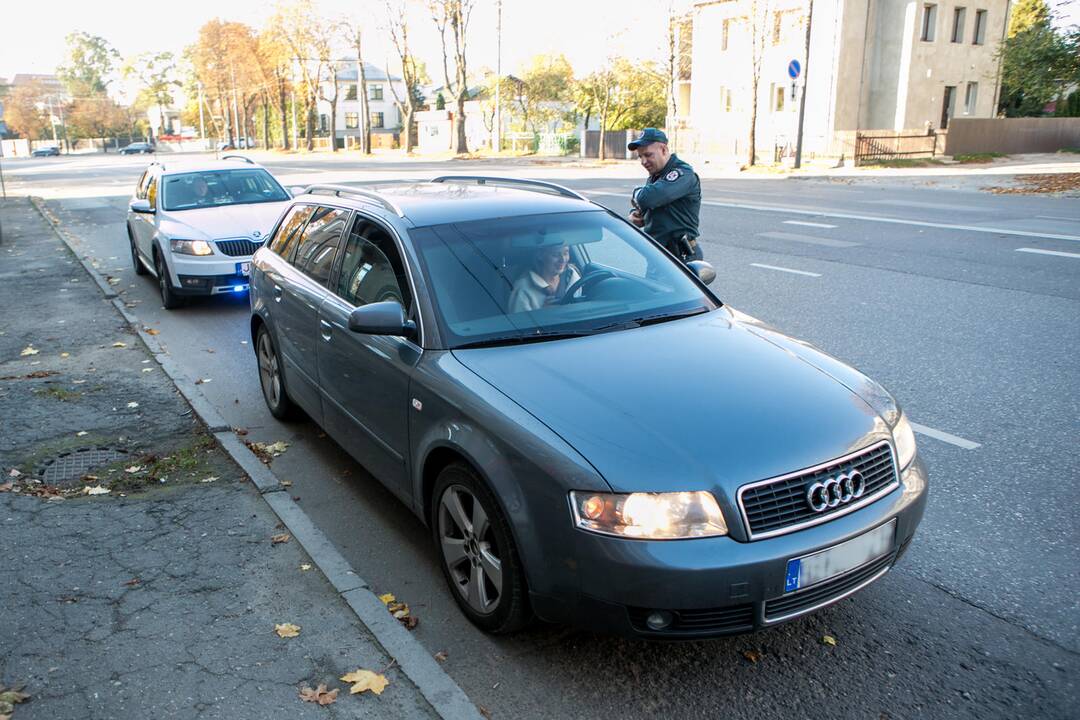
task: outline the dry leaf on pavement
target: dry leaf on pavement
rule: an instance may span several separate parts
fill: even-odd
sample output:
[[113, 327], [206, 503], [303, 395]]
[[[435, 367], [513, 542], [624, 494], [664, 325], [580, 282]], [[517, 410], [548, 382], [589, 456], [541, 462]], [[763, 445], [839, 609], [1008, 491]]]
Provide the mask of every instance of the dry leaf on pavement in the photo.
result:
[[439, 651], [434, 654], [434, 658], [439, 662], [445, 662], [448, 657], [447, 651]]
[[124, 348], [126, 347], [126, 343], [122, 342], [114, 342], [112, 345], [113, 348]]
[[21, 476], [22, 474], [18, 469], [14, 468], [13, 468], [8, 472], [9, 477], [17, 478]]
[[218, 478], [217, 476], [209, 476], [200, 480], [201, 483], [210, 483], [214, 482], [219, 479]]
[[87, 435], [89, 433], [86, 431], [78, 431], [76, 434], [77, 437], [82, 437]]
[[390, 603], [395, 601], [396, 597], [391, 593], [386, 593], [378, 596], [380, 600], [384, 605], [388, 605]]
[[13, 482], [9, 481], [0, 485], [0, 492], [10, 492], [13, 487]]
[[208, 383], [212, 382], [212, 378], [200, 378], [196, 380], [194, 384], [199, 385]]
[[156, 329], [152, 328], [144, 328], [144, 331], [149, 335], [155, 336], [160, 334], [160, 331]]
[[288, 542], [291, 538], [291, 534], [287, 533], [275, 534], [277, 535], [272, 536], [271, 541], [272, 545], [280, 544]]
[[339, 689], [328, 690], [325, 684], [320, 683], [317, 688], [313, 689], [306, 686], [300, 687], [299, 696], [303, 701], [308, 702], [316, 703], [323, 706], [333, 703], [337, 700]]
[[125, 468], [125, 472], [131, 474], [137, 473], [143, 469], [142, 466], [136, 465]]
[[103, 495], [108, 494], [111, 492], [109, 489], [99, 485], [95, 486], [89, 487], [84, 488], [83, 492], [88, 495]]
[[308, 563], [305, 563], [300, 565], [300, 570], [303, 571], [308, 571], [312, 569], [312, 565]]
[[281, 624], [275, 624], [275, 632], [282, 638], [288, 638], [297, 637], [301, 628], [295, 624], [289, 623], [283, 623]]
[[822, 639], [823, 644], [833, 646], [837, 646], [837, 641], [834, 637], [829, 635], [825, 635]]
[[20, 352], [20, 356], [30, 356], [38, 354], [39, 350], [35, 349], [31, 344], [24, 349]]
[[369, 670], [363, 669], [358, 669], [339, 678], [344, 682], [352, 683], [350, 694], [357, 694], [366, 691], [370, 691], [377, 695], [381, 695], [386, 686], [389, 684], [384, 675], [375, 673]]
[[760, 652], [756, 650], [745, 650], [741, 653], [746, 659], [752, 663], [756, 663], [760, 661], [762, 656]]
[[130, 409], [134, 409], [139, 407], [139, 403], [135, 401], [132, 401], [127, 403], [127, 407]]

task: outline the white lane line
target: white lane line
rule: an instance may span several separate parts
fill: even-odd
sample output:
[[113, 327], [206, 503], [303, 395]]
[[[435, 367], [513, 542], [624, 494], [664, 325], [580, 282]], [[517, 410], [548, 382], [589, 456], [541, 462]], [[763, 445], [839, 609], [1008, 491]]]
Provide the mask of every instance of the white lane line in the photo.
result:
[[803, 226], [827, 229], [834, 229], [838, 226], [835, 225], [811, 222], [790, 220], [788, 221], [784, 221], [784, 224]]
[[758, 233], [758, 237], [785, 240], [829, 247], [842, 248], [857, 247], [859, 243], [792, 233], [780, 232], [765, 232], [763, 233]]
[[968, 450], [972, 450], [981, 447], [980, 443], [976, 443], [943, 431], [938, 430], [912, 422], [910, 422], [912, 429], [916, 432]]
[[1080, 218], [1075, 217], [1057, 216], [1053, 216], [1037, 215], [1036, 218], [1043, 219], [1062, 220], [1076, 223], [1080, 223]]
[[866, 201], [871, 204], [888, 205], [902, 207], [937, 209], [953, 211], [971, 211], [972, 207], [929, 202], [893, 199], [885, 200], [878, 200]]
[[963, 231], [1065, 240], [1080, 242], [1080, 236], [1074, 235], [1043, 233], [995, 227], [963, 225], [844, 213], [827, 210], [790, 208], [703, 200], [701, 204], [713, 206], [764, 212], [791, 214], [894, 224]]
[[1076, 258], [1080, 258], [1080, 253], [1073, 253], [1058, 251], [1045, 250], [1025, 247], [1016, 249], [1016, 252], [1020, 252], [1065, 257]]
[[810, 272], [764, 264], [756, 263], [751, 263], [750, 266], [761, 268], [778, 271], [795, 274], [812, 277], [821, 277], [821, 274]]

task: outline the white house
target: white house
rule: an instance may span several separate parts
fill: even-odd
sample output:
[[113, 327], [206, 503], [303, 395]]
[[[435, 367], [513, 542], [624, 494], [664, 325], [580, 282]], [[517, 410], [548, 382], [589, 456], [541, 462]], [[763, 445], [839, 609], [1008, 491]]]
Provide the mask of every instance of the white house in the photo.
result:
[[[391, 147], [395, 133], [399, 131], [402, 121], [394, 100], [395, 94], [404, 101], [406, 91], [402, 78], [388, 74], [386, 70], [370, 63], [365, 63], [365, 80], [373, 147]], [[349, 136], [359, 138], [362, 130], [360, 120], [361, 104], [358, 94], [358, 75], [355, 60], [344, 59], [340, 61], [337, 77], [339, 84], [339, 94], [337, 106], [336, 135], [340, 139]], [[330, 107], [328, 102], [319, 100], [320, 129], [329, 132]], [[332, 94], [332, 88], [327, 83], [326, 94]]]

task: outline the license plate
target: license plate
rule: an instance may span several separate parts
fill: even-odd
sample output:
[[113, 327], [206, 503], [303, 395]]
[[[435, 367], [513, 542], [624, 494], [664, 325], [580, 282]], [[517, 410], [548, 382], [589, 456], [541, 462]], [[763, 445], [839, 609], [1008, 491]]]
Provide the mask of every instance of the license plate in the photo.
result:
[[251, 262], [237, 262], [236, 265], [236, 274], [244, 276], [250, 276]]
[[785, 582], [785, 593], [803, 589], [849, 571], [889, 553], [893, 548], [896, 524], [895, 518], [888, 523], [862, 535], [835, 546], [804, 557], [788, 560]]

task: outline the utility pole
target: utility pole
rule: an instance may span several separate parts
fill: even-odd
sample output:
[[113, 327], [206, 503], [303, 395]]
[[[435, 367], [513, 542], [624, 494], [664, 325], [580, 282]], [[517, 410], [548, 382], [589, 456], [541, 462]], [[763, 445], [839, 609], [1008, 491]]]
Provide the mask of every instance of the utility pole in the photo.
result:
[[56, 129], [56, 124], [53, 113], [52, 104], [52, 96], [47, 96], [47, 100], [50, 123], [54, 144], [54, 145], [58, 144], [58, 141]]
[[201, 81], [197, 81], [200, 127], [200, 141], [204, 150], [206, 149], [205, 133], [204, 128], [203, 88]]
[[797, 135], [796, 153], [794, 163], [796, 169], [801, 167], [802, 158], [806, 97], [808, 85], [809, 61], [811, 40], [812, 14], [814, 0], [808, 0], [808, 7], [806, 27], [804, 61], [802, 72], [802, 91], [800, 99], [800, 104]]
[[239, 112], [238, 107], [235, 74], [235, 68], [232, 66], [231, 70], [233, 105], [233, 125], [235, 133], [235, 143], [234, 147], [240, 147], [240, 142]]
[[495, 102], [494, 133], [494, 146], [493, 150], [497, 153], [501, 151], [501, 82], [502, 78], [501, 73], [501, 32], [502, 0], [497, 0], [497, 60]]

